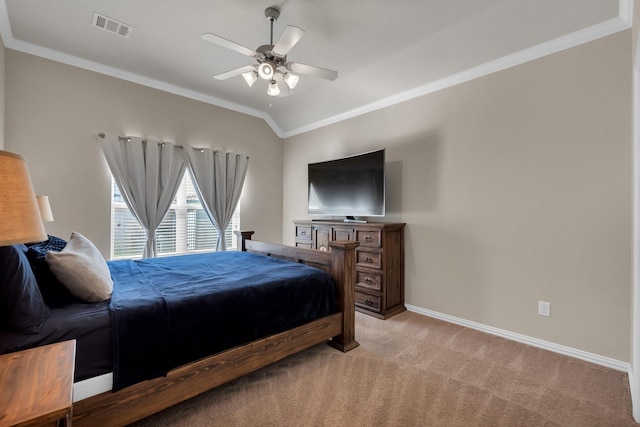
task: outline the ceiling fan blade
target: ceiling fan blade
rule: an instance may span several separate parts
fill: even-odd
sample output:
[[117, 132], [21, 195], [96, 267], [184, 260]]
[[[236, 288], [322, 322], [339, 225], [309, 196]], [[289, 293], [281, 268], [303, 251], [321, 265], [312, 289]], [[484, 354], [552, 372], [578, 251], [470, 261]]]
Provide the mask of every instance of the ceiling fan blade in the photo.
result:
[[298, 63], [287, 63], [286, 68], [295, 73], [313, 76], [322, 78], [330, 80], [335, 80], [338, 75], [338, 71], [331, 70], [309, 65]]
[[248, 65], [243, 67], [242, 67], [226, 72], [212, 76], [216, 79], [219, 80], [226, 80], [226, 79], [240, 75], [249, 71], [255, 70], [255, 66], [253, 65]]
[[211, 33], [205, 33], [201, 35], [202, 39], [219, 45], [230, 49], [240, 53], [254, 58], [260, 55], [259, 53], [251, 49], [245, 47], [229, 40]]
[[287, 26], [284, 31], [277, 43], [273, 46], [272, 53], [274, 56], [282, 58], [286, 56], [287, 54], [303, 36], [305, 32], [301, 28], [293, 26]]

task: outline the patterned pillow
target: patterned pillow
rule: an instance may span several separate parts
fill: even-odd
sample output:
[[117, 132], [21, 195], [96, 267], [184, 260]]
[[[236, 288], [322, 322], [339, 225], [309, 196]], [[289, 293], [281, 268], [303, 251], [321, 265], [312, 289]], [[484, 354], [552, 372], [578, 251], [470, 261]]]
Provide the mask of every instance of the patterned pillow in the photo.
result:
[[43, 297], [46, 304], [51, 307], [59, 307], [69, 303], [79, 301], [68, 290], [55, 276], [50, 269], [45, 257], [48, 251], [61, 252], [68, 242], [58, 237], [49, 235], [46, 241], [26, 245], [28, 249], [26, 254]]

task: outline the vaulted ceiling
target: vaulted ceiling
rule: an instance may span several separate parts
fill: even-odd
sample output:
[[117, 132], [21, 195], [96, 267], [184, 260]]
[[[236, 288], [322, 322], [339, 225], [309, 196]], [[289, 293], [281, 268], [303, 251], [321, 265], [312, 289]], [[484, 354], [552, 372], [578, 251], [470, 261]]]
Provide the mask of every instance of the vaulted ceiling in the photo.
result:
[[[265, 119], [276, 133], [283, 138], [364, 113], [533, 59], [628, 28], [633, 0], [403, 0], [395, 2], [376, 0], [107, 0], [0, 0], [0, 33], [7, 48], [36, 55], [210, 103]], [[301, 27], [306, 33], [288, 54], [288, 61], [316, 66], [338, 71], [338, 78], [332, 81], [302, 74], [293, 94], [276, 98], [266, 94], [267, 82], [259, 80], [250, 88], [239, 75], [226, 80], [213, 79], [214, 75], [255, 63], [253, 58], [202, 39], [202, 33], [213, 33], [254, 50], [270, 41], [270, 26], [264, 10], [271, 5], [280, 9], [280, 16], [274, 24], [274, 44], [287, 25]], [[131, 27], [127, 37], [96, 27], [93, 23], [94, 12]]]

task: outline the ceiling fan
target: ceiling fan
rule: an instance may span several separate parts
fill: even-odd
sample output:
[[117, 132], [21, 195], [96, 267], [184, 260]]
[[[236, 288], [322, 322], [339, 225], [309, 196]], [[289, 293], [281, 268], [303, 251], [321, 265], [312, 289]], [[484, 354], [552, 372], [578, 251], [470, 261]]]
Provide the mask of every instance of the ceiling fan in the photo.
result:
[[219, 80], [224, 80], [235, 76], [242, 75], [247, 83], [251, 87], [259, 77], [269, 82], [267, 93], [272, 96], [280, 96], [280, 89], [277, 82], [283, 80], [291, 93], [298, 82], [299, 78], [295, 73], [318, 77], [330, 80], [336, 80], [338, 73], [336, 71], [294, 62], [287, 62], [287, 54], [304, 35], [304, 30], [295, 26], [287, 26], [277, 43], [273, 45], [273, 25], [280, 15], [279, 9], [275, 7], [268, 7], [265, 11], [265, 15], [270, 24], [270, 44], [259, 46], [255, 51], [212, 33], [202, 33], [202, 39], [233, 50], [240, 53], [254, 58], [258, 63], [245, 66], [213, 76]]

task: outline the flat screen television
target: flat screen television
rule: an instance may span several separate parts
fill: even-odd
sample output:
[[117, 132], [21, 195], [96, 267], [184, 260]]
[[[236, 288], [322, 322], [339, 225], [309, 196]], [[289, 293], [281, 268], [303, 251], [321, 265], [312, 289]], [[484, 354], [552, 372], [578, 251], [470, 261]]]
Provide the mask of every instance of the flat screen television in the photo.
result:
[[385, 216], [385, 149], [369, 152], [333, 160], [308, 164], [308, 213], [312, 215], [333, 216], [344, 216], [348, 220], [353, 220], [357, 217]]

